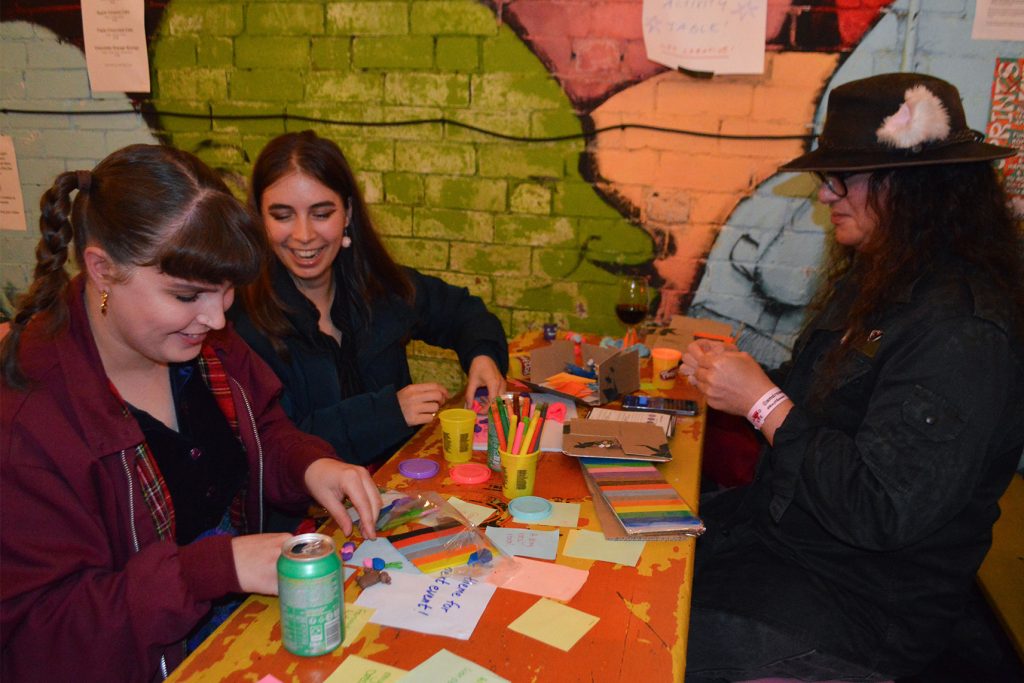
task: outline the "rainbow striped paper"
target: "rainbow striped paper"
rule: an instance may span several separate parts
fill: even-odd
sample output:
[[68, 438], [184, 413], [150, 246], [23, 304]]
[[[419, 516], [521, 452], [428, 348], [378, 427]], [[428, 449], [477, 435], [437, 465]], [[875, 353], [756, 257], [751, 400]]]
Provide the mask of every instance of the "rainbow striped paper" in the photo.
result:
[[628, 534], [666, 533], [670, 532], [696, 534], [703, 532], [703, 524], [655, 466], [649, 462], [623, 459], [589, 458], [579, 458], [585, 474], [595, 483], [597, 488]]
[[495, 547], [474, 541], [479, 536], [467, 532], [467, 527], [454, 519], [437, 525], [417, 529], [405, 533], [389, 536], [388, 539], [397, 550], [424, 573], [434, 573], [443, 569], [467, 564], [471, 554], [485, 548], [489, 549], [495, 557], [499, 554]]

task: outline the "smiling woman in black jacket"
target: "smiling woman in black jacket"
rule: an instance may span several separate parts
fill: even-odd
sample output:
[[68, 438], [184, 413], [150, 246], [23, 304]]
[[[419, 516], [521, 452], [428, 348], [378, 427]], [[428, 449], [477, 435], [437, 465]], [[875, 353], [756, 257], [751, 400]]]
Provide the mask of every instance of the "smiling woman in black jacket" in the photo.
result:
[[467, 403], [481, 386], [494, 396], [504, 390], [504, 373], [507, 369], [507, 343], [500, 321], [470, 292], [394, 263], [376, 233], [348, 163], [336, 144], [309, 131], [279, 135], [264, 148], [254, 166], [249, 200], [262, 217], [276, 257], [256, 283], [242, 290], [230, 314], [238, 332], [272, 367], [284, 385], [283, 407], [300, 428], [330, 442], [344, 461], [373, 465], [389, 455], [421, 425], [431, 421], [449, 396], [446, 389], [438, 383], [412, 383], [405, 347], [412, 338], [454, 350], [467, 374]]

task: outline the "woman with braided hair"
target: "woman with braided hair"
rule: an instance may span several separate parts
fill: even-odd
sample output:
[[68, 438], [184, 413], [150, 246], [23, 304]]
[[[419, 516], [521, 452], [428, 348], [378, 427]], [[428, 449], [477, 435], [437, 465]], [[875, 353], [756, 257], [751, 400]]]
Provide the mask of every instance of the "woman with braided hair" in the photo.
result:
[[[3, 387], [0, 405], [0, 637], [3, 680], [159, 680], [184, 657], [186, 640], [203, 632], [220, 601], [241, 592], [277, 593], [275, 562], [288, 535], [260, 533], [266, 502], [301, 512], [313, 497], [333, 514], [346, 533], [353, 527], [341, 501], [348, 498], [360, 514], [363, 535], [371, 537], [381, 498], [365, 469], [338, 461], [328, 443], [295, 429], [277, 403], [280, 385], [269, 368], [224, 324], [235, 286], [253, 280], [268, 249], [260, 221], [231, 195], [224, 183], [196, 157], [169, 147], [136, 145], [112, 153], [93, 170], [62, 173], [43, 197], [35, 279], [19, 306], [0, 353]], [[82, 273], [70, 278], [64, 271], [71, 251]]]

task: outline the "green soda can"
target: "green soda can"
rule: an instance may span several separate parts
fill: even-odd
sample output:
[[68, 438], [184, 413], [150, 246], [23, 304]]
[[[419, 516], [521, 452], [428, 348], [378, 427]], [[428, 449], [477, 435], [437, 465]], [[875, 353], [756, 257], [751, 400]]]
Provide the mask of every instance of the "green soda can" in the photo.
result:
[[316, 533], [306, 533], [291, 538], [284, 543], [277, 565], [283, 644], [288, 651], [298, 656], [316, 656], [330, 652], [341, 644], [343, 637], [341, 563], [331, 537]]

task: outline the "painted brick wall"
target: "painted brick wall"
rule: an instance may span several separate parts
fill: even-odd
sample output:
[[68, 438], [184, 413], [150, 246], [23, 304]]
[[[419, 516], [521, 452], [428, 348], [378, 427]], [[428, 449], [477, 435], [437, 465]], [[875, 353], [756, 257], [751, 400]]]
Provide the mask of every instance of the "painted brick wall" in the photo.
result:
[[[220, 115], [272, 114], [377, 123], [445, 117], [511, 136], [538, 137], [573, 134], [605, 124], [648, 123], [715, 132], [805, 133], [810, 127], [822, 91], [834, 80], [901, 68], [907, 17], [905, 0], [889, 5], [883, 20], [871, 23], [885, 0], [844, 0], [840, 34], [853, 50], [849, 55], [772, 47], [764, 76], [724, 77], [698, 82], [645, 61], [639, 51], [638, 0], [516, 0], [490, 5], [472, 0], [388, 0], [310, 1], [170, 0], [150, 43], [157, 128], [151, 132], [140, 118], [0, 115], [3, 133], [14, 137], [31, 226], [36, 225], [38, 196], [58, 171], [90, 166], [107, 153], [129, 142], [161, 140], [195, 152], [240, 184], [265, 140], [285, 130], [311, 127], [337, 140], [351, 159], [380, 229], [398, 260], [471, 289], [499, 315], [511, 335], [552, 317], [570, 328], [618, 334], [622, 328], [612, 315], [616, 271], [636, 269], [649, 273], [683, 304], [695, 295], [701, 312], [762, 330], [772, 354], [784, 352], [814, 272], [817, 250], [824, 236], [820, 215], [801, 224], [798, 252], [754, 254], [788, 307], [785, 317], [745, 282], [728, 279], [736, 272], [726, 249], [744, 231], [792, 224], [805, 195], [779, 198], [772, 175], [779, 160], [799, 153], [799, 143], [747, 144], [629, 131], [606, 133], [591, 141], [519, 142], [440, 124], [382, 127], [216, 119]], [[37, 26], [11, 21], [0, 24], [0, 97], [4, 106], [68, 111], [128, 107], [125, 97], [91, 96], [80, 51]], [[943, 75], [964, 89], [973, 125], [983, 127], [993, 54], [1020, 54], [1022, 45], [969, 41], [973, 1], [943, 0], [924, 4], [910, 68]], [[21, 234], [0, 231], [0, 282], [19, 289], [27, 281], [34, 259], [34, 231]], [[420, 345], [414, 348], [416, 377], [436, 376], [453, 388], [462, 381], [450, 355]], [[734, 219], [738, 205], [746, 208], [739, 224]], [[770, 11], [788, 3], [770, 0]]]

